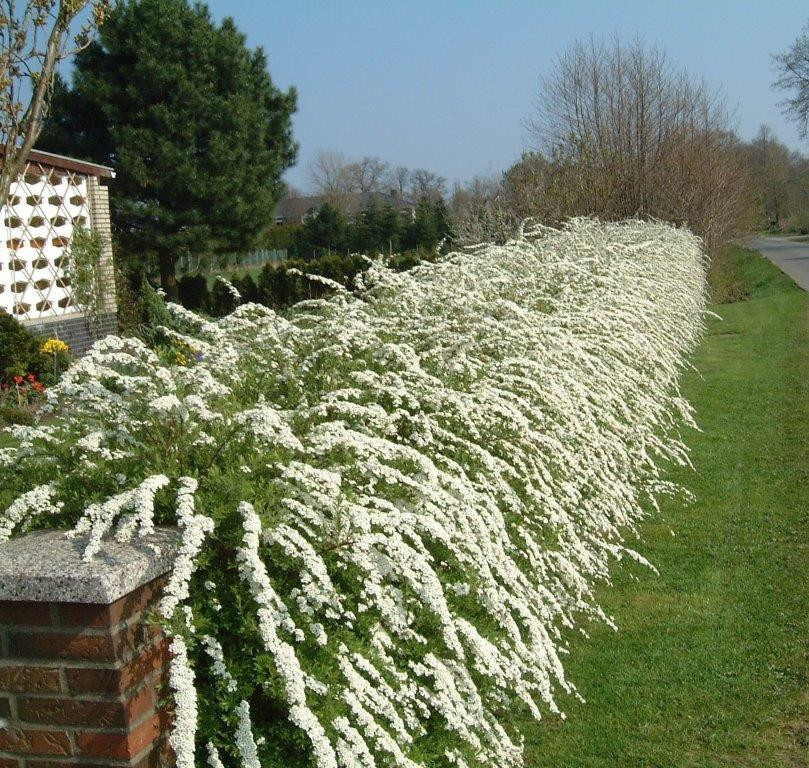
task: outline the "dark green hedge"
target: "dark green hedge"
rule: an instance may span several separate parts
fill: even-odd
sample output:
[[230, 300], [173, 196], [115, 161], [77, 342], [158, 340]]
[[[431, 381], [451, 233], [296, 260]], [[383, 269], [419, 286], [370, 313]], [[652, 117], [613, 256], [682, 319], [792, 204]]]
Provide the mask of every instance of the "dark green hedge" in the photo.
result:
[[[256, 280], [248, 273], [230, 279], [240, 293], [243, 302], [257, 302], [278, 310], [283, 309], [303, 300], [320, 298], [331, 293], [331, 289], [321, 283], [307, 278], [304, 274], [316, 274], [340, 283], [349, 288], [353, 287], [355, 277], [369, 266], [367, 259], [359, 255], [332, 254], [308, 261], [298, 260], [266, 264]], [[207, 278], [203, 275], [187, 275], [178, 281], [179, 300], [186, 308], [203, 311], [214, 316], [224, 316], [233, 310], [237, 304], [226, 285], [220, 281], [215, 281], [209, 290]], [[392, 257], [388, 262], [389, 266], [399, 271], [411, 268], [422, 261], [434, 258], [432, 252], [411, 251]]]
[[42, 339], [34, 335], [19, 323], [15, 318], [0, 310], [0, 381], [7, 383], [15, 376], [23, 376], [31, 372], [39, 376], [49, 368], [47, 357], [41, 351]]

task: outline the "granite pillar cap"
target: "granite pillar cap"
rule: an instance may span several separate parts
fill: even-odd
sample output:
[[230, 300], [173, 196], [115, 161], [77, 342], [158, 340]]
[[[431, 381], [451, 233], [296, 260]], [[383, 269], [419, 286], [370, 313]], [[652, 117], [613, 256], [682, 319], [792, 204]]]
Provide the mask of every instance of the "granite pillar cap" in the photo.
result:
[[88, 540], [82, 537], [69, 538], [64, 531], [37, 531], [0, 544], [0, 600], [16, 601], [67, 602], [109, 604], [171, 570], [180, 544], [180, 535], [177, 528], [156, 528], [154, 533], [147, 536], [137, 537], [126, 543], [117, 542], [114, 538], [106, 539], [97, 555], [87, 563], [81, 558]]

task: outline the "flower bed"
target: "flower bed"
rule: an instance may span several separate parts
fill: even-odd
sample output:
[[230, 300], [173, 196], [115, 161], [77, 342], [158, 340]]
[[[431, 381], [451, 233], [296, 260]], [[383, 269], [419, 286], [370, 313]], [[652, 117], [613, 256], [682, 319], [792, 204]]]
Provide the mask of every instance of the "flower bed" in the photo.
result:
[[55, 383], [69, 364], [70, 356], [68, 344], [57, 338], [48, 338], [42, 343], [12, 318], [0, 312], [0, 343], [6, 344], [0, 356], [0, 427], [5, 423], [29, 424], [33, 422], [35, 411], [43, 403], [46, 386]]
[[660, 461], [688, 462], [677, 429], [694, 422], [677, 388], [679, 373], [701, 334], [705, 300], [704, 263], [698, 238], [665, 224], [575, 222], [560, 231], [536, 228], [504, 246], [487, 246], [400, 274], [372, 266], [358, 293], [298, 304], [286, 318], [255, 304], [214, 323], [172, 306], [182, 332], [166, 331], [183, 351], [183, 365], [167, 365], [135, 339], [106, 339], [73, 366], [47, 396], [59, 419], [17, 431], [20, 446], [1, 452], [0, 491], [8, 506], [0, 538], [30, 526], [73, 526], [91, 558], [104, 535], [126, 539], [150, 531], [156, 522], [180, 524], [184, 540], [160, 611], [174, 636], [171, 686], [176, 712], [172, 741], [179, 763], [315, 766], [521, 765], [522, 749], [513, 714], [556, 712], [558, 692], [576, 693], [562, 666], [565, 631], [591, 619], [610, 621], [593, 601], [592, 588], [621, 557], [644, 559], [623, 543], [658, 494], [677, 491], [660, 476]]

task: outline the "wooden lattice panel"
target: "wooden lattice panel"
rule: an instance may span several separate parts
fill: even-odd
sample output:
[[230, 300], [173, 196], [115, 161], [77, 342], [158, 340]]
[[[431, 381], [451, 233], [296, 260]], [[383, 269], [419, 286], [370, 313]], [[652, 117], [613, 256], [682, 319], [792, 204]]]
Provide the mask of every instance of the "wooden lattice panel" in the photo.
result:
[[68, 259], [70, 241], [75, 227], [90, 227], [87, 177], [80, 173], [29, 162], [24, 174], [12, 187], [7, 203], [2, 209], [1, 221], [4, 247], [0, 248], [0, 308], [20, 319], [32, 320], [76, 312], [70, 282]]

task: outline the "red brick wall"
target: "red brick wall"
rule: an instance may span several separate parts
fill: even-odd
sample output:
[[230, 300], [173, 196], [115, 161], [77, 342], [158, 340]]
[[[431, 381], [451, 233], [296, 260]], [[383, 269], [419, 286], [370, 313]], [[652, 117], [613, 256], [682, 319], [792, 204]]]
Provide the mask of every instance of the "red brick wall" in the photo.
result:
[[77, 768], [81, 766], [133, 766], [151, 768], [172, 762], [165, 738], [165, 720], [158, 705], [165, 696], [165, 672], [168, 656], [168, 641], [149, 620], [147, 615], [165, 580], [156, 579], [110, 605], [0, 601], [0, 768]]

